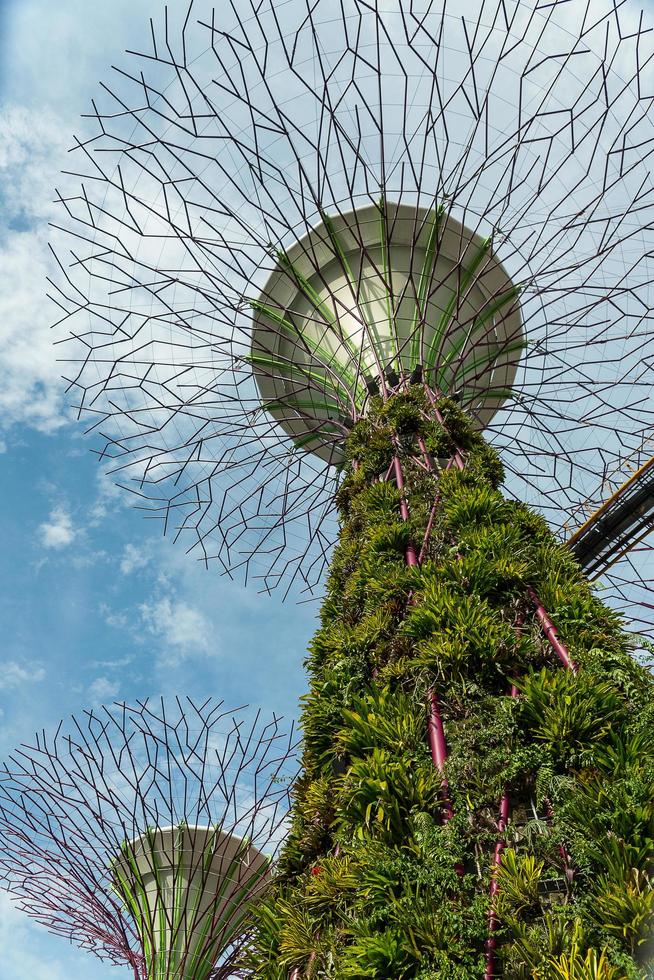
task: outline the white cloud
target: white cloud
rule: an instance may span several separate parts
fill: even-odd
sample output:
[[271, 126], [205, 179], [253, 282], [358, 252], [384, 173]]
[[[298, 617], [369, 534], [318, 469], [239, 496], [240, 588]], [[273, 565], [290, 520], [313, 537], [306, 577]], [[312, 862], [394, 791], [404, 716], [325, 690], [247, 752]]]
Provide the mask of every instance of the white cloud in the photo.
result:
[[30, 683], [42, 681], [45, 677], [45, 669], [35, 664], [21, 664], [12, 660], [8, 661], [0, 662], [0, 690], [5, 690], [14, 689], [26, 683]]
[[72, 544], [77, 532], [72, 523], [70, 516], [65, 508], [61, 506], [56, 506], [51, 510], [49, 520], [40, 525], [39, 531], [43, 548], [59, 550]]
[[143, 548], [139, 548], [132, 544], [127, 544], [124, 549], [120, 565], [120, 570], [124, 575], [128, 575], [134, 571], [145, 567], [149, 564], [150, 558]]
[[91, 662], [89, 666], [93, 668], [108, 669], [117, 669], [126, 667], [133, 662], [133, 657], [128, 656], [118, 658], [109, 660], [100, 660]]
[[71, 560], [71, 565], [77, 569], [85, 569], [99, 563], [107, 558], [107, 551], [100, 549], [93, 551], [89, 551], [84, 554], [78, 554], [73, 556]]
[[50, 268], [48, 245], [48, 221], [53, 212], [52, 200], [59, 167], [64, 161], [66, 145], [55, 117], [47, 113], [32, 111], [20, 106], [9, 106], [0, 113], [0, 325], [0, 360], [4, 366], [0, 378], [0, 417], [5, 428], [15, 424], [28, 424], [48, 433], [64, 423], [62, 369], [52, 344], [50, 323], [55, 309], [46, 299], [46, 277]]
[[105, 603], [101, 603], [99, 610], [105, 623], [112, 628], [127, 630], [129, 626], [129, 621], [127, 615], [123, 612], [117, 612]]
[[[97, 498], [90, 510], [89, 514], [91, 526], [99, 524], [111, 513], [116, 510], [132, 503], [129, 495], [117, 485], [115, 481], [116, 477], [103, 470], [99, 470], [96, 477], [97, 487]], [[89, 445], [85, 443], [85, 449], [88, 450]]]
[[97, 678], [89, 685], [88, 694], [94, 706], [104, 704], [114, 701], [120, 689], [120, 685], [117, 681], [113, 681], [106, 677], [102, 676]]
[[[0, 892], [0, 947], [3, 951], [0, 977], [9, 978], [24, 978], [28, 977], [32, 980], [70, 980], [70, 964], [64, 965], [61, 960], [48, 955], [47, 959], [36, 951], [40, 944], [35, 940], [43, 938], [44, 932], [41, 927], [35, 926], [25, 913], [18, 910], [5, 892]], [[79, 958], [73, 954], [76, 963]]]
[[161, 659], [164, 663], [177, 664], [194, 654], [205, 654], [209, 652], [209, 640], [212, 630], [210, 622], [201, 611], [182, 600], [176, 600], [169, 597], [165, 597], [152, 602], [143, 604], [139, 607], [143, 624], [150, 633], [158, 637], [163, 641], [164, 649]]

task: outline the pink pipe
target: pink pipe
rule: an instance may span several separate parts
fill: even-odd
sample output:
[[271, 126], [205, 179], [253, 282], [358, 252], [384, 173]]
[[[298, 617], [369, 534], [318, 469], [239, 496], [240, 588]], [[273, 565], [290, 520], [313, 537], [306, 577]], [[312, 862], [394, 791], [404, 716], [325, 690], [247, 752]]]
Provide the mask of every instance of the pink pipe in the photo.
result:
[[[447, 746], [438, 697], [435, 690], [431, 688], [428, 693], [429, 702], [428, 739], [432, 760], [439, 772], [443, 773], [445, 763], [448, 756]], [[441, 496], [437, 495], [431, 510], [421, 549], [416, 564], [420, 565], [424, 558], [428, 544], [435, 515]], [[444, 804], [443, 811], [443, 819], [446, 824], [455, 815], [449, 798], [449, 783], [444, 776], [441, 783], [442, 795]], [[420, 447], [428, 461], [428, 457], [424, 444], [420, 438]], [[457, 865], [456, 869], [458, 874], [463, 874], [463, 868]], [[407, 563], [410, 564], [407, 555]]]
[[424, 459], [426, 467], [429, 472], [432, 472], [433, 470], [432, 462], [424, 441], [421, 436], [418, 436], [418, 445], [420, 449]]
[[[407, 521], [409, 517], [408, 507], [403, 493], [404, 485], [404, 480], [400, 461], [398, 456], [394, 456], [393, 460], [393, 464], [396, 482], [398, 489], [402, 495], [400, 502], [400, 512], [403, 520]], [[418, 566], [418, 560], [414, 546], [410, 541], [407, 545], [405, 554], [407, 566]]]
[[578, 666], [572, 659], [567, 648], [558, 637], [558, 632], [553, 622], [548, 615], [538, 596], [533, 587], [529, 586], [528, 593], [534, 604], [536, 609], [536, 613], [543, 629], [543, 632], [553, 649], [563, 664], [575, 674], [578, 670]]
[[[307, 967], [307, 976], [310, 977], [312, 972], [312, 968], [316, 958], [316, 953], [314, 950], [310, 955]], [[301, 975], [301, 971], [299, 967], [295, 967], [292, 971], [289, 977], [289, 980], [300, 980]]]
[[[448, 752], [438, 697], [433, 687], [428, 693], [430, 709], [428, 723], [428, 737], [432, 760], [439, 772], [443, 773], [446, 760], [448, 756]], [[442, 795], [444, 804], [443, 811], [443, 818], [446, 823], [453, 818], [454, 812], [449, 797], [449, 783], [444, 776], [441, 783]]]

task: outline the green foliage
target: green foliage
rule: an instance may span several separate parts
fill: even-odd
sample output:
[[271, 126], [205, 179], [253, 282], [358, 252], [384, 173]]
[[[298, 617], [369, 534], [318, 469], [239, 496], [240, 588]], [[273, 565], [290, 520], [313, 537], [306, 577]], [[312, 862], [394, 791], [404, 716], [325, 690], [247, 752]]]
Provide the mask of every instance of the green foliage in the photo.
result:
[[594, 897], [592, 913], [597, 924], [602, 928], [625, 941], [633, 953], [639, 946], [651, 938], [654, 919], [654, 888], [649, 876], [633, 867], [626, 877], [616, 881], [607, 876], [600, 880], [598, 889]]
[[574, 948], [570, 953], [563, 954], [556, 959], [549, 960], [546, 964], [535, 972], [534, 977], [538, 980], [590, 980], [627, 980], [627, 975], [620, 967], [612, 966], [604, 949], [599, 955], [596, 949], [587, 949], [584, 955], [578, 948]]
[[[451, 400], [438, 400], [441, 424], [421, 385], [387, 400], [372, 399], [367, 417], [355, 425], [344, 448], [347, 461], [337, 499], [342, 524], [319, 621], [306, 661], [311, 685], [303, 702], [304, 772], [297, 785], [290, 830], [270, 895], [257, 911], [258, 939], [247, 958], [248, 975], [266, 980], [285, 980], [296, 966], [303, 977], [432, 980], [470, 980], [484, 976], [491, 875], [497, 875], [498, 969], [514, 980], [640, 980], [653, 956], [654, 906], [654, 687], [650, 672], [637, 660], [617, 614], [603, 606], [569, 552], [554, 540], [543, 518], [498, 492], [503, 470], [497, 456]], [[427, 745], [428, 691], [438, 691], [449, 751], [444, 773], [454, 816], [447, 822], [446, 792]], [[561, 668], [535, 618], [527, 586], [536, 590], [581, 669], [576, 675]], [[493, 869], [499, 799], [508, 789], [512, 812], [500, 865]], [[400, 519], [401, 492], [385, 477], [396, 454], [402, 466], [409, 520]], [[407, 544], [425, 552], [421, 568], [406, 566]], [[445, 463], [457, 451], [466, 463], [463, 470]], [[433, 470], [425, 472], [425, 447]]]
[[569, 671], [553, 672], [544, 668], [539, 672], [530, 674], [519, 683], [524, 699], [522, 706], [522, 719], [535, 738], [547, 744], [549, 751], [554, 759], [569, 756], [610, 734], [613, 725], [617, 724], [626, 714], [624, 707], [610, 682], [598, 682], [583, 672], [576, 675]]
[[412, 763], [405, 757], [398, 758], [397, 754], [387, 750], [374, 748], [362, 758], [354, 760], [340, 783], [338, 796], [339, 800], [337, 824], [350, 827], [355, 826], [357, 836], [363, 837], [367, 834], [380, 836], [388, 840], [395, 840], [405, 833], [409, 817], [416, 812], [433, 812], [438, 808], [441, 779], [426, 757], [420, 764]]
[[539, 889], [544, 869], [544, 861], [540, 861], [532, 854], [518, 854], [514, 849], [510, 848], [503, 851], [501, 863], [496, 872], [499, 889], [499, 900], [497, 904], [498, 915], [502, 916], [506, 914], [505, 910], [510, 909], [513, 915], [519, 915], [540, 908]]

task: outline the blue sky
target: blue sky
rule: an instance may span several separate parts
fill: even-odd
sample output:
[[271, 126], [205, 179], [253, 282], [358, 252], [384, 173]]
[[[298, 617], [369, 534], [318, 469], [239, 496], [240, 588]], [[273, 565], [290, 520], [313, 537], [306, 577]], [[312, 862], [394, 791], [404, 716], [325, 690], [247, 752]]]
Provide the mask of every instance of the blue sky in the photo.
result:
[[[45, 297], [47, 219], [58, 170], [66, 165], [65, 151], [97, 84], [123, 50], [148, 33], [148, 17], [164, 5], [143, 0], [0, 0], [0, 425], [0, 577], [0, 633], [0, 757], [41, 728], [52, 728], [60, 718], [96, 703], [161, 694], [215, 695], [235, 704], [247, 701], [292, 717], [305, 684], [301, 665], [317, 607], [271, 599], [205, 571], [160, 535], [159, 527], [144, 520], [112, 488], [66, 409], [47, 327], [51, 316]], [[106, 980], [126, 974], [68, 946], [12, 909], [0, 895], [0, 980]]]

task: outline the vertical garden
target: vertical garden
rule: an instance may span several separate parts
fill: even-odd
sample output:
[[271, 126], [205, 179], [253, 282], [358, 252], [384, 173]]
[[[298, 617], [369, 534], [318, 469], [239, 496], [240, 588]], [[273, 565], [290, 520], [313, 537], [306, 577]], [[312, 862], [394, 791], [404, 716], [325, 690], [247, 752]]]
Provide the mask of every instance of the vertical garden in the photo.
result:
[[617, 615], [601, 602], [566, 549], [556, 542], [543, 519], [499, 490], [504, 474], [498, 457], [451, 400], [436, 400], [418, 383], [384, 400], [376, 398], [367, 417], [355, 425], [346, 443], [346, 463], [338, 497], [340, 532], [316, 633], [307, 660], [311, 686], [303, 705], [304, 756], [290, 827], [273, 892], [259, 912], [257, 945], [249, 964], [256, 977], [421, 978], [523, 977], [615, 980], [647, 976], [654, 905], [654, 683]]

